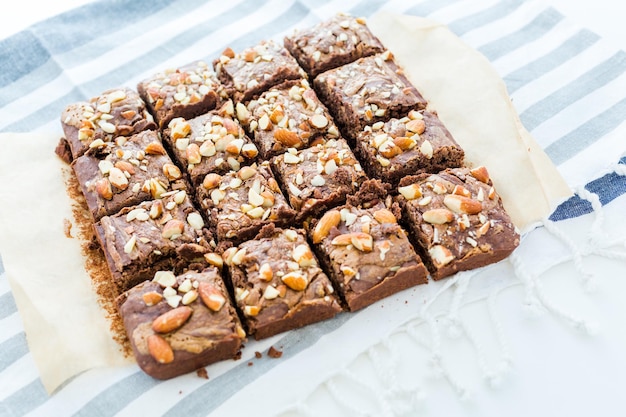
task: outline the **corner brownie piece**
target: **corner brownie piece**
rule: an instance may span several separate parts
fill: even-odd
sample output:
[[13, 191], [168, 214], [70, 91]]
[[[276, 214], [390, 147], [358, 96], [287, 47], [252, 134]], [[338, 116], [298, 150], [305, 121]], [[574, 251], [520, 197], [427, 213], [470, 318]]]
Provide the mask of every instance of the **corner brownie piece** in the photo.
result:
[[[393, 203], [391, 197], [381, 198], [384, 194], [376, 184], [377, 180], [371, 180], [364, 183], [362, 192], [350, 198], [348, 204], [328, 211], [318, 220], [314, 219], [307, 226], [311, 240], [315, 246], [320, 261], [329, 275], [348, 310], [356, 311], [397, 292], [427, 282], [428, 271], [415, 251], [404, 230], [398, 223], [399, 207]], [[368, 197], [363, 200], [360, 194]]]
[[61, 122], [67, 144], [71, 153], [71, 159], [75, 159], [85, 153], [94, 141], [101, 141], [108, 142], [118, 136], [128, 136], [146, 130], [156, 130], [157, 126], [138, 93], [128, 88], [124, 87], [105, 91], [101, 95], [94, 97], [88, 102], [81, 102], [68, 105], [61, 114]]
[[333, 317], [341, 310], [332, 286], [328, 278], [320, 268], [306, 240], [302, 230], [276, 228], [271, 224], [263, 228], [256, 238], [224, 252], [224, 259], [229, 271], [234, 290], [235, 299], [248, 330], [257, 340]]
[[273, 159], [273, 168], [277, 178], [289, 200], [291, 206], [298, 212], [299, 218], [303, 219], [345, 202], [346, 196], [357, 191], [360, 185], [367, 177], [346, 141], [342, 139], [331, 139], [323, 143], [298, 151], [292, 148]]
[[341, 13], [306, 29], [296, 29], [292, 35], [284, 38], [284, 44], [287, 49], [295, 58], [312, 79], [321, 73], [351, 62], [363, 57], [383, 52], [385, 49], [381, 42], [373, 35], [367, 26], [364, 18], [357, 18]]
[[450, 133], [435, 114], [425, 110], [420, 111], [412, 110], [407, 116], [400, 119], [395, 118], [385, 122], [378, 122], [365, 128], [359, 135], [355, 143], [355, 152], [363, 162], [363, 166], [370, 177], [379, 179], [396, 186], [401, 179], [408, 175], [414, 175], [425, 172], [430, 173], [435, 173], [447, 168], [453, 168], [460, 167], [463, 163], [464, 151], [456, 142]]
[[96, 235], [103, 251], [113, 280], [121, 290], [127, 290], [147, 279], [151, 279], [157, 270], [171, 270], [179, 272], [188, 267], [207, 264], [203, 256], [211, 251], [211, 237], [204, 225], [203, 217], [195, 210], [185, 190], [164, 193], [161, 199], [146, 201], [134, 206], [124, 208], [115, 215], [105, 216], [95, 225]]
[[150, 130], [141, 132], [129, 137], [121, 136], [110, 142], [104, 142], [98, 147], [94, 147], [73, 161], [72, 166], [86, 200], [87, 205], [95, 221], [98, 221], [102, 216], [116, 214], [121, 208], [136, 205], [145, 200], [158, 198], [165, 192], [187, 188], [180, 169], [173, 163], [163, 147], [158, 132]]
[[252, 47], [247, 48], [236, 54], [228, 47], [213, 64], [218, 77], [225, 86], [233, 91], [232, 95], [236, 102], [247, 102], [270, 88], [287, 80], [297, 79], [306, 77], [305, 73], [295, 60], [284, 47], [271, 40], [263, 41]]
[[381, 121], [386, 121], [392, 118], [401, 118], [407, 115], [410, 110], [424, 109], [427, 104], [425, 100], [404, 75], [402, 70], [395, 64], [392, 54], [388, 50], [384, 53], [362, 58], [352, 63], [324, 72], [314, 79], [314, 87], [320, 98], [326, 105], [347, 138], [354, 141], [359, 133], [368, 125]]
[[167, 69], [139, 82], [137, 86], [138, 93], [145, 102], [160, 128], [164, 128], [173, 118], [180, 117], [190, 119], [205, 113], [218, 107], [222, 101], [228, 99], [228, 93], [217, 77], [212, 67], [203, 61], [197, 61], [178, 68], [171, 68]]
[[198, 203], [204, 211], [211, 227], [219, 241], [227, 241], [237, 244], [245, 240], [253, 238], [263, 226], [269, 223], [275, 223], [280, 226], [290, 225], [294, 221], [296, 213], [288, 204], [281, 192], [280, 188], [271, 171], [267, 161], [260, 165], [245, 166], [238, 171], [221, 175], [213, 173], [207, 174], [202, 183], [196, 190]]
[[157, 271], [151, 281], [145, 281], [122, 294], [117, 300], [121, 316], [137, 363], [144, 372], [157, 379], [167, 379], [191, 372], [218, 361], [238, 358], [245, 334], [217, 268], [212, 267], [201, 271], [189, 271], [176, 277], [171, 271]]
[[519, 244], [519, 233], [504, 209], [500, 198], [493, 186], [486, 168], [481, 166], [473, 169], [465, 168], [448, 169], [437, 174], [423, 174], [413, 177], [407, 177], [400, 182], [398, 200], [403, 209], [403, 217], [408, 224], [422, 256], [434, 279], [440, 279], [460, 271], [481, 267], [505, 259]]
[[268, 159], [290, 148], [302, 149], [317, 141], [339, 137], [339, 131], [327, 109], [320, 101], [315, 92], [309, 85], [308, 80], [302, 79], [294, 81], [288, 81], [265, 92], [257, 99], [251, 101], [245, 106], [241, 103], [237, 105], [237, 114], [241, 122], [246, 126], [260, 150], [261, 158]]
[[219, 109], [191, 119], [178, 118], [172, 119], [163, 133], [163, 137], [178, 165], [186, 171], [192, 184], [198, 186], [208, 172], [224, 173], [231, 170], [237, 170], [243, 165], [251, 164], [259, 154], [256, 146], [248, 137], [234, 116], [234, 107], [232, 101], [228, 100]]

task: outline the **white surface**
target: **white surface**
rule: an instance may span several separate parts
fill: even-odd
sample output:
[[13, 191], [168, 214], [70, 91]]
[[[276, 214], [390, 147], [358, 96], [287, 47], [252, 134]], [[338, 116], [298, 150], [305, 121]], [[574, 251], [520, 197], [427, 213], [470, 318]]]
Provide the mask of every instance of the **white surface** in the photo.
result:
[[[449, 385], [441, 379], [432, 379], [426, 390], [428, 401], [424, 403], [423, 415], [514, 416], [617, 416], [626, 414], [626, 398], [622, 392], [626, 384], [626, 327], [623, 322], [626, 315], [624, 270], [615, 274], [615, 262], [593, 258], [585, 263], [590, 268], [595, 267], [600, 289], [594, 294], [583, 294], [577, 286], [578, 273], [570, 265], [554, 269], [544, 281], [547, 293], [555, 300], [567, 302], [558, 306], [569, 312], [575, 313], [599, 324], [599, 333], [594, 336], [586, 336], [547, 314], [536, 320], [529, 320], [519, 311], [524, 295], [523, 287], [516, 287], [503, 291], [498, 298], [497, 310], [506, 326], [503, 330], [514, 361], [514, 368], [499, 387], [491, 388], [485, 383], [467, 400], [461, 400]], [[611, 0], [597, 0], [592, 3], [580, 1], [548, 0], [574, 23], [589, 28], [620, 48], [626, 50], [626, 29], [622, 20], [626, 13], [626, 2]], [[88, 2], [88, 0], [70, 0], [58, 1], [23, 0], [12, 3], [10, 9], [0, 14], [0, 40], [48, 16]], [[463, 318], [485, 317], [484, 306], [479, 303], [462, 308]], [[464, 363], [463, 344], [459, 343], [453, 349], [459, 349], [459, 363], [469, 369], [476, 367], [474, 363]], [[563, 288], [577, 294], [562, 299], [558, 297]], [[623, 196], [620, 208], [626, 207]], [[489, 340], [484, 348], [489, 351]]]

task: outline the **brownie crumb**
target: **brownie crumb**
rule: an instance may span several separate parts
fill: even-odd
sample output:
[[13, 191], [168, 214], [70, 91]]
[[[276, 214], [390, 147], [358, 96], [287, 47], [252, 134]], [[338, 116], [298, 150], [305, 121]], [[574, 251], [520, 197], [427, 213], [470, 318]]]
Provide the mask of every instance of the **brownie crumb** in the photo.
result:
[[71, 234], [72, 224], [70, 220], [65, 218], [63, 220], [63, 225], [64, 233], [67, 238], [73, 238], [73, 236]]
[[248, 361], [247, 366], [251, 367], [249, 366], [253, 366], [253, 362], [249, 362]]
[[61, 138], [58, 144], [55, 149], [55, 154], [62, 160], [69, 165], [72, 161], [72, 157], [71, 152], [69, 145], [69, 144], [65, 138]]
[[262, 358], [262, 353], [257, 351], [255, 351], [255, 353], [254, 353], [256, 358], [258, 359]]
[[272, 346], [271, 346], [268, 351], [268, 356], [272, 358], [279, 358], [282, 356], [283, 352], [278, 350]]
[[207, 368], [198, 368], [196, 372], [197, 376], [204, 379], [209, 379], [208, 373], [206, 369]]

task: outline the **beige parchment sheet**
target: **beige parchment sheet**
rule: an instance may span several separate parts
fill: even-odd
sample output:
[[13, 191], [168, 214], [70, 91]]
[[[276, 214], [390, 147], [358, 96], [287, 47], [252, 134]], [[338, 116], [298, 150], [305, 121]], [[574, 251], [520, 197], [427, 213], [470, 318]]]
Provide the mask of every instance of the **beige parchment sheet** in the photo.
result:
[[[123, 365], [130, 363], [113, 339], [105, 311], [100, 307], [81, 252], [81, 242], [77, 237], [67, 238], [64, 231], [64, 219], [74, 221], [63, 174], [64, 164], [54, 154], [59, 132], [36, 134], [0, 134], [0, 173], [0, 253], [25, 329], [30, 350], [40, 373], [43, 384], [50, 393], [70, 378], [86, 370], [98, 367]], [[547, 157], [522, 126], [510, 102], [503, 83], [484, 57], [467, 46], [444, 26], [423, 19], [384, 13], [373, 17], [369, 23], [373, 31], [394, 54], [409, 76], [466, 151], [469, 164], [486, 166], [514, 221], [521, 230], [528, 230], [553, 210], [556, 205], [572, 193]]]

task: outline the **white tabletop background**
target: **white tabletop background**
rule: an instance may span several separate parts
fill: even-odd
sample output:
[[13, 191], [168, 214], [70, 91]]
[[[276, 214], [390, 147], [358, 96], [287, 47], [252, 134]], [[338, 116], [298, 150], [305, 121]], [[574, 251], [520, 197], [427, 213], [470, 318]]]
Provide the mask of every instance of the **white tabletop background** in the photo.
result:
[[[554, 320], [528, 321], [520, 317], [518, 308], [523, 291], [518, 288], [505, 291], [501, 300], [502, 314], [509, 317], [515, 328], [507, 330], [515, 357], [514, 376], [496, 391], [488, 387], [475, 393], [475, 402], [481, 405], [473, 408], [451, 400], [450, 388], [443, 387], [441, 391], [431, 390], [426, 414], [432, 415], [521, 416], [593, 416], [626, 415], [626, 395], [622, 392], [626, 386], [626, 332], [624, 322], [626, 315], [625, 294], [603, 292], [601, 297], [595, 299], [592, 313], [602, 324], [600, 336], [588, 339]], [[579, 0], [547, 0], [575, 24], [591, 29], [619, 49], [626, 50], [626, 2], [613, 0], [596, 0], [592, 2]], [[85, 0], [44, 1], [36, 0], [21, 0], [11, 3], [10, 10], [4, 9], [0, 16], [0, 40], [50, 16], [89, 2]], [[602, 352], [597, 346], [608, 340], [611, 348]], [[611, 275], [612, 271], [600, 271], [600, 281]], [[552, 288], [558, 287], [559, 277], [550, 282]], [[562, 274], [560, 279], [566, 279], [567, 270], [555, 271]], [[579, 306], [569, 305], [570, 310], [576, 311]], [[621, 324], [621, 329], [610, 328]], [[621, 278], [626, 278], [622, 271]]]

